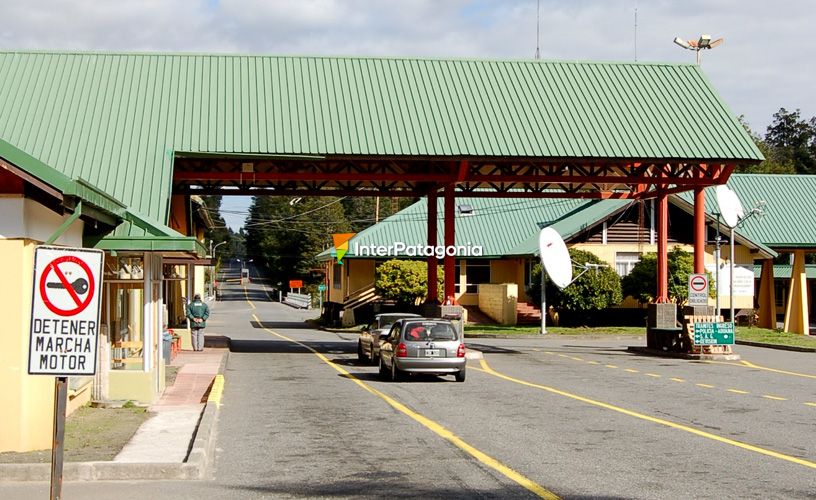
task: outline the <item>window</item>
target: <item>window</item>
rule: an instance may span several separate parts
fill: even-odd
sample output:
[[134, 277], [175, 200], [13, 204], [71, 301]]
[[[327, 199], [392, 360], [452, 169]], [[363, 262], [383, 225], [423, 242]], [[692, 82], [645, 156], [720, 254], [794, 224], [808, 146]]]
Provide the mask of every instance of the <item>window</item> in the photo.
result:
[[640, 260], [640, 254], [637, 252], [617, 252], [615, 258], [616, 272], [622, 277], [626, 276], [631, 273], [633, 268]]
[[333, 266], [332, 279], [332, 283], [333, 289], [341, 289], [342, 283], [342, 266], [334, 262]]
[[[490, 283], [490, 261], [486, 260], [457, 260], [455, 266], [455, 289], [456, 293], [478, 293], [478, 284]], [[461, 269], [464, 265], [465, 282], [465, 289], [462, 291], [462, 284], [460, 280]]]

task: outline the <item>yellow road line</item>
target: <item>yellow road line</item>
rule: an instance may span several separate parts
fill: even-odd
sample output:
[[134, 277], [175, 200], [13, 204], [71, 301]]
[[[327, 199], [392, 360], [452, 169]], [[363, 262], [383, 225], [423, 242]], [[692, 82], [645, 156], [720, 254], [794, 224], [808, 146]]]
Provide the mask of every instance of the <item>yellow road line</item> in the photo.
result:
[[738, 394], [749, 394], [749, 392], [747, 391], [735, 389], [727, 389], [728, 392], [730, 392]]
[[568, 356], [564, 354], [558, 354], [559, 357], [567, 358]]
[[585, 361], [582, 358], [578, 357], [570, 357], [570, 359], [577, 361]]
[[807, 403], [803, 403], [808, 406], [816, 407], [816, 403], [809, 402], [805, 402]]
[[787, 398], [771, 395], [762, 395], [763, 398], [780, 401], [787, 401]]
[[639, 370], [628, 368], [626, 368], [625, 371], [631, 373], [639, 373]]
[[587, 361], [588, 364], [599, 365], [600, 363], [596, 361]]
[[246, 287], [244, 285], [243, 290], [244, 288], [245, 298], [247, 302], [251, 307], [252, 309], [256, 309], [256, 307], [250, 300], [248, 296], [248, 292]]
[[555, 353], [554, 352], [546, 351], [545, 350], [545, 354], [551, 355], [555, 355]]
[[714, 388], [715, 386], [713, 385], [701, 383], [696, 383], [695, 385], [699, 387], [706, 388]]
[[680, 383], [684, 383], [685, 381], [685, 379], [677, 378], [673, 377], [669, 379], [671, 380]]
[[710, 364], [719, 364], [742, 367], [745, 368], [751, 368], [765, 371], [811, 379], [816, 379], [816, 375], [808, 374], [777, 369], [757, 365], [745, 360], [740, 361], [739, 363], [733, 362], [716, 361], [708, 360], [703, 361]]
[[483, 369], [473, 368], [499, 378], [522, 385], [535, 388], [616, 412], [689, 433], [760, 454], [783, 460], [810, 468], [816, 469], [816, 463], [763, 448], [713, 434], [677, 423], [643, 414], [606, 403], [594, 400], [546, 386], [529, 382], [502, 374], [492, 369], [485, 360], [479, 360]]
[[662, 378], [662, 376], [658, 374], [652, 373], [646, 373], [646, 375], [651, 377], [658, 378]]
[[221, 399], [223, 394], [224, 382], [224, 378], [222, 374], [217, 374], [215, 377], [206, 402], [216, 404], [217, 408], [221, 406]]
[[605, 367], [614, 369], [619, 368], [615, 365], [614, 365], [609, 364], [605, 365]]
[[[451, 443], [477, 460], [484, 465], [493, 469], [541, 498], [554, 500], [561, 498], [530, 479], [470, 445], [443, 426], [412, 410], [385, 394], [375, 389], [323, 355], [311, 347], [264, 327], [267, 332], [278, 337], [306, 348], [324, 362], [336, 370], [344, 377], [351, 380], [365, 390], [379, 397], [395, 409], [409, 417]], [[257, 316], [253, 314], [255, 321], [261, 324]]]

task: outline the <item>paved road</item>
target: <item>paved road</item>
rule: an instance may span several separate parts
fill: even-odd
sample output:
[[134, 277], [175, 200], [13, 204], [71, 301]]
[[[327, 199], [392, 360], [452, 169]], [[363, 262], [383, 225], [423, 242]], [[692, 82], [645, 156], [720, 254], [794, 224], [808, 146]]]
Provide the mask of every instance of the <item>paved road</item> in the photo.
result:
[[[737, 346], [746, 363], [707, 363], [648, 357], [628, 353], [625, 346], [644, 342], [629, 338], [564, 338], [472, 340], [469, 344], [485, 353], [485, 363], [470, 361], [467, 383], [458, 384], [450, 378], [426, 377], [396, 384], [378, 380], [375, 367], [359, 365], [355, 359], [356, 336], [306, 329], [303, 320], [313, 314], [271, 302], [263, 286], [229, 284], [213, 312], [208, 333], [223, 333], [233, 339], [219, 421], [216, 464], [211, 479], [197, 482], [71, 483], [65, 485], [65, 498], [250, 498], [325, 497], [530, 498], [550, 492], [565, 498], [816, 498], [816, 440], [812, 439], [816, 409], [816, 355]], [[22, 498], [47, 490], [47, 485], [0, 485], [0, 498]]]

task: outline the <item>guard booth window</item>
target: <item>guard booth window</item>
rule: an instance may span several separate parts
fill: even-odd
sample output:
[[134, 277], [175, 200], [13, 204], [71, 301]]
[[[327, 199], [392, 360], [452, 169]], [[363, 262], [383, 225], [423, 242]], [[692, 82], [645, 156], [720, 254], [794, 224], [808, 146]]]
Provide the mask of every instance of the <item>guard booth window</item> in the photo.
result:
[[111, 368], [119, 370], [141, 370], [144, 366], [143, 318], [144, 292], [143, 255], [120, 255], [116, 257], [106, 255], [105, 264], [105, 301], [103, 309], [103, 320], [107, 328], [111, 351]]

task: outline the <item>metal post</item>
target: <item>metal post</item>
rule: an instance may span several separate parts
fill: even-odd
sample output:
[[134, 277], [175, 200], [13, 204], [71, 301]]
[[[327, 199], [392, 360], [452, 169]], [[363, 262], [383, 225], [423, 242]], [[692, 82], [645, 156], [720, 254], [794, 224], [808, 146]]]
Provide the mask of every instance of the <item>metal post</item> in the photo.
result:
[[721, 243], [720, 230], [720, 215], [718, 212], [717, 217], [717, 222], [715, 244], [715, 281], [716, 285], [715, 289], [716, 293], [715, 300], [715, 316], [720, 317], [720, 287], [719, 278], [720, 256], [721, 252], [720, 247]]
[[[427, 245], [433, 248], [437, 248], [438, 238], [438, 233], [437, 228], [438, 220], [437, 195], [436, 190], [432, 190], [427, 197]], [[427, 257], [427, 278], [428, 288], [427, 292], [426, 303], [434, 304], [438, 304], [438, 260], [434, 251], [432, 255]], [[454, 279], [452, 276], [447, 279]]]
[[729, 318], [732, 323], [735, 322], [734, 313], [734, 257], [734, 228], [731, 228], [730, 233], [730, 250], [729, 267], [730, 271], [729, 282], [730, 286], [729, 293], [729, 298], [730, 314]]
[[62, 483], [63, 477], [63, 464], [64, 444], [65, 422], [67, 399], [67, 394], [68, 378], [64, 377], [55, 377], [55, 400], [51, 467], [51, 487], [50, 496], [51, 500], [57, 500], [61, 498]]
[[541, 269], [541, 334], [546, 334], [546, 293], [545, 272], [544, 267], [542, 262]]

